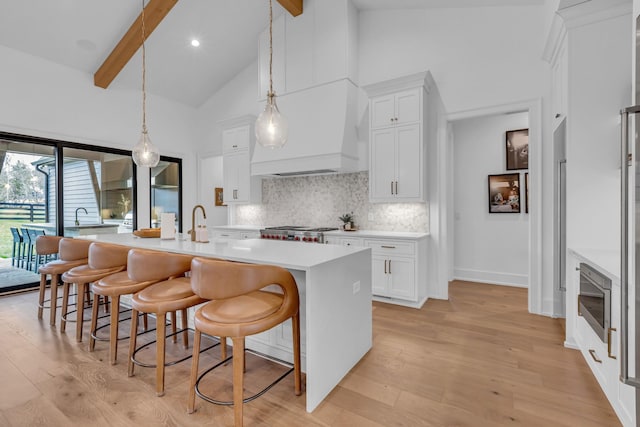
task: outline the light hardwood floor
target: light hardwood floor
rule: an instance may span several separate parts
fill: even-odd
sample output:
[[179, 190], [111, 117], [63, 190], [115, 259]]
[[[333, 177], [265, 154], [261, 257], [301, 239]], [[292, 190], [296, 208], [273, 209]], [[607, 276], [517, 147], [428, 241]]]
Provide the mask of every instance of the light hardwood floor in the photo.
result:
[[[245, 426], [485, 426], [508, 425], [537, 426], [616, 426], [619, 422], [579, 352], [563, 348], [563, 321], [527, 314], [527, 290], [462, 282], [452, 282], [449, 301], [430, 300], [420, 311], [376, 302], [373, 307], [373, 348], [311, 415], [304, 411], [304, 396], [294, 396], [292, 374], [259, 399], [245, 405]], [[108, 365], [107, 342], [98, 342], [94, 353], [88, 353], [86, 343], [76, 344], [71, 324], [66, 335], [36, 319], [37, 293], [27, 293], [0, 298], [0, 426], [227, 426], [233, 424], [233, 408], [213, 405], [198, 399], [194, 415], [185, 413], [190, 361], [167, 368], [166, 396], [155, 397], [154, 370], [136, 367], [136, 376], [128, 379], [126, 371], [127, 340], [120, 342], [118, 365]], [[255, 359], [247, 361], [247, 389], [252, 390], [269, 375], [274, 375], [278, 368]], [[220, 389], [229, 396], [229, 383], [220, 371], [207, 387]], [[202, 356], [201, 365], [214, 362], [216, 356]], [[170, 353], [175, 347], [168, 343]]]

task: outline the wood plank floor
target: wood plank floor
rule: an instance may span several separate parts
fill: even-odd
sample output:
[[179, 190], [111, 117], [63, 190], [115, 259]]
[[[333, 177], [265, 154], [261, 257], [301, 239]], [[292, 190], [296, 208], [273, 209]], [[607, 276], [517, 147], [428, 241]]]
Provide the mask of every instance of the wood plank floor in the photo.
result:
[[[486, 426], [509, 425], [534, 426], [616, 426], [619, 422], [579, 352], [563, 348], [563, 321], [527, 314], [527, 290], [463, 282], [452, 282], [449, 301], [429, 300], [421, 310], [373, 303], [374, 347], [312, 414], [305, 413], [305, 398], [294, 396], [291, 374], [262, 397], [245, 405], [245, 426]], [[72, 323], [65, 335], [36, 318], [37, 294], [32, 292], [0, 298], [0, 426], [229, 426], [233, 424], [233, 409], [197, 401], [195, 414], [185, 413], [190, 361], [167, 368], [166, 396], [155, 397], [154, 370], [137, 367], [135, 376], [128, 379], [125, 364], [128, 341], [120, 341], [118, 365], [108, 365], [107, 342], [97, 342], [95, 352], [88, 352], [85, 344], [75, 343]], [[251, 358], [247, 364], [247, 389], [253, 390], [270, 375], [275, 375], [279, 368]], [[219, 372], [207, 386], [230, 396], [230, 385], [224, 372]], [[215, 354], [201, 357], [201, 366], [217, 360]], [[169, 344], [169, 352], [179, 351]]]

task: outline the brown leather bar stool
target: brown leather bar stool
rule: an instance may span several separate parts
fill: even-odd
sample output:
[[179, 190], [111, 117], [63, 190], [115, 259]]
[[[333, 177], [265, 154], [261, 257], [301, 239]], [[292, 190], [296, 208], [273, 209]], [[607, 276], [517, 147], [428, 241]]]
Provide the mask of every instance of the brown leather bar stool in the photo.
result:
[[[195, 331], [188, 408], [189, 414], [194, 411], [196, 393], [209, 402], [226, 404], [215, 401], [201, 394], [197, 388], [198, 379], [199, 347], [202, 333], [219, 337], [222, 343], [229, 336], [233, 343], [233, 399], [235, 427], [243, 426], [243, 403], [251, 398], [243, 399], [245, 337], [263, 332], [291, 318], [292, 322], [293, 340], [293, 366], [295, 390], [296, 395], [301, 395], [299, 297], [296, 282], [287, 270], [277, 266], [257, 265], [220, 261], [201, 258], [193, 258], [191, 270], [191, 286], [194, 293], [202, 298], [211, 300], [195, 312]], [[282, 294], [260, 290], [271, 284], [280, 287]], [[221, 346], [225, 359], [226, 346]]]
[[[127, 271], [120, 272], [106, 277], [96, 282], [92, 286], [94, 297], [91, 326], [91, 333], [89, 349], [92, 352], [95, 346], [99, 297], [111, 298], [111, 314], [109, 339], [110, 343], [110, 363], [115, 365], [117, 358], [118, 326], [120, 299], [122, 295], [133, 294], [143, 290], [152, 284], [182, 275], [190, 269], [191, 256], [179, 255], [151, 250], [131, 249], [128, 254]], [[132, 333], [129, 338], [135, 337], [137, 332], [137, 312], [133, 311], [132, 316]], [[164, 327], [164, 322], [158, 322], [158, 327]]]
[[36, 242], [36, 252], [38, 256], [43, 255], [47, 255], [58, 254], [58, 259], [47, 263], [39, 267], [40, 279], [38, 313], [38, 318], [42, 318], [45, 301], [45, 292], [47, 275], [51, 275], [50, 310], [50, 324], [55, 326], [57, 303], [57, 290], [60, 275], [73, 268], [88, 263], [88, 252], [90, 241], [76, 240], [54, 236], [42, 235], [37, 237]]
[[[188, 326], [187, 309], [207, 301], [192, 293], [189, 277], [176, 277], [185, 273], [190, 270], [192, 257], [187, 255], [163, 254], [164, 258], [156, 262], [157, 267], [161, 266], [165, 269], [164, 274], [175, 277], [149, 286], [135, 294], [132, 299], [132, 317], [129, 349], [128, 376], [134, 376], [134, 363], [147, 367], [154, 367], [135, 360], [136, 344], [137, 318], [138, 313], [154, 313], [156, 317], [156, 393], [158, 397], [164, 395], [166, 328], [166, 314], [181, 311], [182, 327], [181, 331], [185, 349], [188, 348]], [[132, 261], [130, 253], [129, 267], [130, 275], [137, 280], [148, 280], [155, 272], [148, 268], [132, 270]], [[175, 326], [176, 322], [175, 314], [172, 319], [173, 331], [172, 335], [175, 343], [177, 333]], [[190, 355], [170, 364], [179, 363], [191, 357]]]
[[[93, 242], [89, 247], [88, 264], [73, 268], [62, 275], [62, 279], [64, 283], [61, 327], [61, 331], [65, 331], [69, 292], [70, 284], [76, 284], [78, 298], [79, 302], [88, 284], [95, 282], [105, 277], [125, 270], [127, 266], [127, 258], [129, 247], [105, 243]], [[76, 338], [77, 342], [81, 342], [84, 316], [84, 304], [78, 302], [77, 306], [76, 329]]]

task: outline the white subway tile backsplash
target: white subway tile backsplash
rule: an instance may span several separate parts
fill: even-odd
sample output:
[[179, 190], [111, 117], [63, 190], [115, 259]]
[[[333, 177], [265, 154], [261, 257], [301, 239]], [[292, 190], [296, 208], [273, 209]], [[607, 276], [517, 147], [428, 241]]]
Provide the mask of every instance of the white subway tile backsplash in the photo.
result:
[[[361, 229], [388, 231], [405, 231], [428, 232], [428, 205], [423, 203], [402, 204], [398, 203], [369, 203], [368, 194], [368, 171], [355, 173], [281, 178], [266, 178], [262, 180], [262, 205], [237, 205], [235, 224], [276, 226], [289, 225], [300, 225], [317, 227], [334, 226], [338, 227], [342, 225], [338, 217], [347, 212], [353, 212], [356, 226]], [[374, 221], [369, 221], [371, 213]]]

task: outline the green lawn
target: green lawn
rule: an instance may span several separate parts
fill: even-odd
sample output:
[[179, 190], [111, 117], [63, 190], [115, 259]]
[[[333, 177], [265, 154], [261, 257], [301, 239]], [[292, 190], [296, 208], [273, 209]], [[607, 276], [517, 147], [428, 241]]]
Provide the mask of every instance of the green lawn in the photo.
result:
[[26, 222], [23, 220], [0, 220], [0, 258], [10, 258], [12, 253], [13, 237], [10, 228], [13, 227], [19, 228]]

